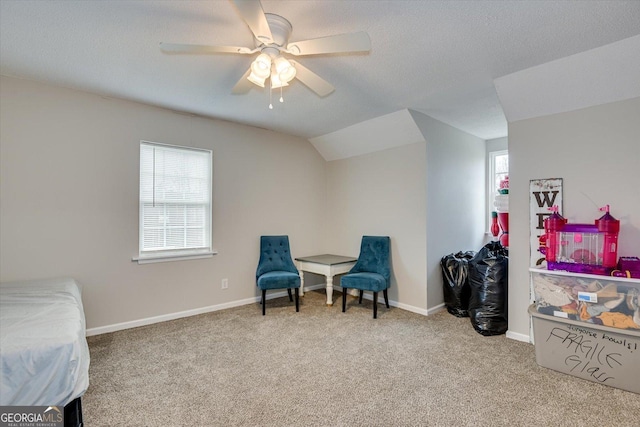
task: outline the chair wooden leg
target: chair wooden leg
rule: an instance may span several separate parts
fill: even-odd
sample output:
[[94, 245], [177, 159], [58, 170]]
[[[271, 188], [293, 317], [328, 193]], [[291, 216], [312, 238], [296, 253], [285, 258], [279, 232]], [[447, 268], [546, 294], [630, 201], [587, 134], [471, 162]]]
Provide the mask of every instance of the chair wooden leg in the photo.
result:
[[296, 312], [299, 312], [299, 288], [295, 288], [295, 300]]
[[346, 302], [347, 288], [343, 288], [342, 291], [342, 312], [344, 313], [346, 309]]
[[364, 291], [363, 290], [359, 290], [359, 304], [362, 304], [363, 296]]
[[262, 292], [262, 314], [264, 317], [266, 310], [266, 289], [263, 289]]
[[387, 308], [391, 307], [389, 306], [388, 293], [386, 288], [383, 292], [386, 308]]
[[287, 288], [287, 290], [290, 302], [293, 302], [292, 294], [291, 289], [292, 288]]
[[378, 296], [378, 292], [374, 292], [373, 295], [373, 318], [376, 319], [377, 319], [377, 306]]

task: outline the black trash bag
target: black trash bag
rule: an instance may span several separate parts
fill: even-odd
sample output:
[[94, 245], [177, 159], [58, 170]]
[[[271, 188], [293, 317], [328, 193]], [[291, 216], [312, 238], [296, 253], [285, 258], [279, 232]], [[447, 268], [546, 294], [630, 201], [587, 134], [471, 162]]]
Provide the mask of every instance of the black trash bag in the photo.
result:
[[457, 317], [469, 317], [468, 309], [470, 293], [468, 270], [468, 263], [477, 254], [473, 251], [459, 252], [455, 254], [450, 254], [443, 257], [440, 262], [442, 270], [444, 301], [448, 312]]
[[498, 242], [491, 242], [483, 247], [469, 263], [469, 281], [471, 292], [469, 302], [469, 315], [474, 329], [482, 335], [487, 336], [504, 334], [507, 330], [508, 326], [508, 250]]

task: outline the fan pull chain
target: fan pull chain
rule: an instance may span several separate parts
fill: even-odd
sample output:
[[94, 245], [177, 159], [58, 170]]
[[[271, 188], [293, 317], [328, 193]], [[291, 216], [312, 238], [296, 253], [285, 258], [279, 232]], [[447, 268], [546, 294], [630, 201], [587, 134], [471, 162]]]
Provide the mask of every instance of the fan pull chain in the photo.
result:
[[279, 101], [282, 103], [284, 102], [283, 96], [282, 94], [283, 88], [281, 85], [280, 89], [280, 93], [281, 92]]
[[273, 110], [272, 99], [272, 85], [270, 82], [269, 91], [269, 109]]

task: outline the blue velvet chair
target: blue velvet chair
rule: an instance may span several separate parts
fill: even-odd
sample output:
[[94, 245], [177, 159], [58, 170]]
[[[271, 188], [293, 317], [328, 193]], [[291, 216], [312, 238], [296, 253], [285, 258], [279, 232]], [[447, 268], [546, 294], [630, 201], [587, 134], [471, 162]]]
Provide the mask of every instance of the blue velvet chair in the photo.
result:
[[353, 268], [345, 275], [341, 279], [341, 285], [343, 289], [342, 302], [342, 312], [346, 311], [346, 295], [348, 289], [359, 289], [359, 302], [361, 305], [364, 291], [373, 291], [373, 318], [377, 319], [377, 308], [378, 292], [383, 291], [386, 307], [389, 308], [388, 295], [387, 290], [390, 285], [390, 238], [387, 236], [363, 236], [362, 239], [360, 253], [357, 261]]
[[299, 298], [300, 278], [299, 273], [294, 264], [290, 254], [290, 249], [288, 236], [261, 236], [260, 241], [260, 257], [256, 273], [256, 284], [261, 290], [261, 294], [262, 314], [265, 315], [266, 295], [266, 290], [277, 289], [287, 289], [290, 301], [293, 301], [291, 290], [295, 289], [295, 302], [296, 312], [299, 312]]

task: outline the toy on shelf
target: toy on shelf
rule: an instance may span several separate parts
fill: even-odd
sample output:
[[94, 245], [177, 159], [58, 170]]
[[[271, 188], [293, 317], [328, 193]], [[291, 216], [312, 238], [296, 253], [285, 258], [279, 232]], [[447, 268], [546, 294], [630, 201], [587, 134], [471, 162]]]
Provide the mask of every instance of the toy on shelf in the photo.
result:
[[496, 211], [492, 212], [492, 222], [491, 231], [495, 238], [499, 234], [494, 231], [496, 222], [497, 222], [502, 233], [499, 240], [503, 247], [509, 247], [508, 231], [509, 217], [508, 209], [509, 187], [509, 179], [507, 175], [505, 179], [500, 181], [498, 192], [495, 197], [494, 204]]
[[617, 262], [617, 242], [620, 224], [609, 212], [609, 204], [599, 210], [605, 211], [604, 215], [592, 224], [576, 224], [570, 223], [558, 213], [557, 205], [550, 209], [555, 212], [544, 221], [545, 234], [547, 269], [552, 270], [563, 270], [572, 272], [605, 275], [609, 275], [616, 266]]
[[640, 278], [640, 258], [636, 257], [620, 257], [618, 263], [617, 268], [611, 272], [611, 276], [619, 277], [634, 278]]
[[500, 234], [500, 228], [498, 222], [498, 214], [496, 211], [492, 211], [491, 214], [492, 220], [490, 229], [493, 236], [496, 237]]
[[615, 268], [617, 263], [617, 243], [620, 226], [620, 221], [611, 216], [609, 212], [610, 208], [608, 204], [600, 209], [600, 211], [605, 211], [605, 214], [600, 218], [595, 221], [598, 231], [604, 235], [603, 257], [602, 264], [604, 267], [611, 268]]
[[544, 222], [545, 231], [544, 240], [545, 250], [544, 252], [547, 262], [555, 262], [557, 256], [558, 244], [557, 240], [560, 232], [567, 223], [567, 220], [558, 213], [558, 206], [555, 205], [548, 209], [553, 212]]

